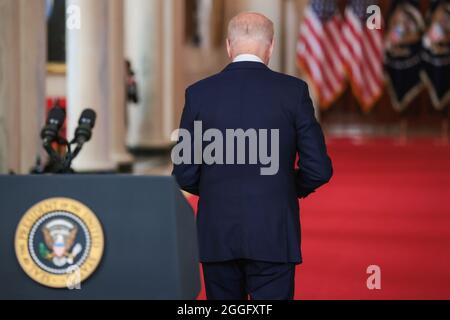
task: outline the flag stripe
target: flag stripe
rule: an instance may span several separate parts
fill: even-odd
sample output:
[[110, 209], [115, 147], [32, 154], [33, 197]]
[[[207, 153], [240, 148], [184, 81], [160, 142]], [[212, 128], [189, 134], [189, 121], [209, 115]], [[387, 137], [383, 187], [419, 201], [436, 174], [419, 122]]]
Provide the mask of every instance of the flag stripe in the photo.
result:
[[[339, 31], [341, 19], [337, 10], [333, 15], [334, 7], [328, 15], [323, 14], [331, 0], [312, 0], [309, 5], [305, 10], [305, 17], [300, 29], [297, 48], [297, 54], [300, 65], [310, 81], [310, 83], [313, 87], [318, 101], [322, 107], [327, 107], [343, 92], [345, 85], [345, 64], [342, 56], [339, 50], [341, 39], [340, 35], [336, 36]], [[314, 10], [314, 5], [319, 8], [319, 12]]]
[[327, 97], [330, 93], [329, 92], [331, 91], [333, 86], [332, 85], [329, 78], [327, 76], [329, 75], [324, 71], [324, 67], [320, 60], [315, 53], [313, 49], [310, 45], [310, 39], [305, 39], [305, 44], [308, 55], [310, 59], [309, 60], [315, 62], [320, 72], [320, 76], [322, 81], [322, 85], [325, 86], [325, 90]]
[[382, 32], [378, 30], [369, 30], [366, 26], [363, 20], [356, 15], [354, 6], [361, 4], [357, 1], [353, 1], [346, 9], [342, 28], [343, 44], [340, 51], [344, 58], [344, 62], [348, 73], [353, 91], [364, 109], [368, 110], [372, 107], [380, 96], [383, 89], [383, 55]]
[[317, 42], [315, 49], [321, 52], [314, 52], [324, 65], [322, 69], [325, 74], [325, 77], [330, 79], [330, 83], [334, 90], [338, 90], [338, 86], [337, 79], [338, 78], [337, 71], [329, 65], [334, 61], [330, 56], [328, 49], [329, 45], [325, 44], [325, 41], [321, 41], [321, 38], [317, 34], [310, 22], [306, 21], [306, 29], [310, 31], [314, 36], [308, 38], [311, 42], [316, 43]]

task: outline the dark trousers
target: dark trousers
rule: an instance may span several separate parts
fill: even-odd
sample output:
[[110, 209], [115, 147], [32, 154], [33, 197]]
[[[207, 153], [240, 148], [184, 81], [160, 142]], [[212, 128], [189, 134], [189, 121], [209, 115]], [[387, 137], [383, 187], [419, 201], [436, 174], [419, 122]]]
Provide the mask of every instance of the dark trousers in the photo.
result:
[[294, 296], [295, 263], [275, 263], [247, 260], [233, 260], [231, 261], [202, 264], [207, 298], [209, 300], [248, 300], [249, 297], [252, 300], [292, 300]]

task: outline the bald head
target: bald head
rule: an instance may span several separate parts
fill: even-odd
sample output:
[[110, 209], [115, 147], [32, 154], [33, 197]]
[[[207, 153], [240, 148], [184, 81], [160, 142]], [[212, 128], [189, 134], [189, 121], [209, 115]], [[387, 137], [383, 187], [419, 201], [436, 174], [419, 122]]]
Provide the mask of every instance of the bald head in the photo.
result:
[[274, 28], [273, 22], [262, 14], [246, 12], [238, 15], [231, 19], [228, 29], [227, 46], [229, 56], [233, 59], [240, 54], [253, 54], [259, 56], [267, 65], [273, 52]]

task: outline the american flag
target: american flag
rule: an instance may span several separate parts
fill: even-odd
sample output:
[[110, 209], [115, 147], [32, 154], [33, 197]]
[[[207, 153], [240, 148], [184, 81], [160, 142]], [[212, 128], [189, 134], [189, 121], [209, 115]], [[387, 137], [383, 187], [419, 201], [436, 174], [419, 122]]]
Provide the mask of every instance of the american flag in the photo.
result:
[[339, 48], [342, 43], [340, 32], [342, 20], [335, 0], [312, 0], [306, 8], [305, 13], [304, 20], [300, 28], [300, 33], [297, 48], [297, 54], [299, 65], [308, 79], [308, 81], [314, 92], [317, 102], [321, 108], [328, 108], [339, 96], [344, 91], [346, 83], [345, 78], [345, 70], [343, 60]]
[[375, 0], [351, 0], [345, 11], [344, 23], [342, 29], [343, 44], [341, 47], [341, 53], [345, 62], [346, 68], [353, 92], [364, 111], [369, 111], [379, 99], [383, 91], [384, 84], [383, 61], [383, 42], [382, 29], [370, 29], [365, 25], [368, 17], [367, 10], [369, 5], [375, 4]]

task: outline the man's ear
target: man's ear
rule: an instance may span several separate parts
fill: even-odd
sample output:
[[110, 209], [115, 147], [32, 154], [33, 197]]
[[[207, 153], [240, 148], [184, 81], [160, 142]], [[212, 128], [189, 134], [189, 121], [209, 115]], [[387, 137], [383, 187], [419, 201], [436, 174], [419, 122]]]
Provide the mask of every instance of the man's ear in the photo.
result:
[[227, 37], [226, 42], [228, 56], [231, 60], [232, 56], [231, 47], [230, 41]]
[[275, 38], [273, 38], [272, 41], [269, 51], [269, 55], [268, 60], [269, 58], [269, 61], [272, 56], [274, 50], [275, 44]]
[[266, 48], [265, 52], [264, 50], [264, 57], [263, 59], [265, 64], [268, 65], [269, 65], [274, 49], [275, 44], [275, 40], [273, 39], [269, 48]]

